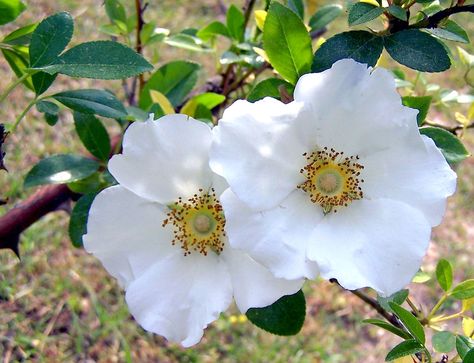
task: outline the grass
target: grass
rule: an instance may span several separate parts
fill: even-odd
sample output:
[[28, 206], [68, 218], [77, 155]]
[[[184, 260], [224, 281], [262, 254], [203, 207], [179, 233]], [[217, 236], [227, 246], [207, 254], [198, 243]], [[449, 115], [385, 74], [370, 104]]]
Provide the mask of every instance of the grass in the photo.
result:
[[[124, 302], [123, 293], [97, 260], [80, 249], [73, 248], [67, 236], [67, 215], [62, 211], [43, 218], [23, 234], [21, 241], [22, 260], [18, 261], [9, 251], [0, 250], [0, 360], [5, 363], [18, 361], [49, 362], [306, 362], [344, 363], [351, 362], [381, 362], [388, 350], [399, 341], [378, 329], [361, 324], [361, 320], [376, 315], [352, 295], [327, 282], [322, 281], [310, 282], [305, 286], [307, 301], [307, 318], [301, 334], [293, 337], [279, 337], [268, 334], [253, 326], [233, 308], [207, 329], [202, 342], [194, 348], [186, 350], [159, 337], [145, 332], [132, 319]], [[17, 202], [34, 191], [22, 189], [22, 179], [31, 166], [42, 157], [58, 152], [84, 152], [74, 133], [70, 112], [62, 112], [59, 124], [53, 128], [46, 125], [34, 109], [24, 121], [19, 131], [8, 140], [6, 161], [11, 173], [0, 172], [0, 195], [10, 197], [9, 205], [0, 209], [2, 214]], [[444, 257], [454, 262], [457, 280], [474, 276], [473, 258], [474, 221], [474, 161], [471, 157], [457, 168], [459, 178], [457, 194], [449, 200], [448, 210], [443, 224], [434, 229], [433, 242], [422, 267], [432, 275], [437, 259]], [[22, 16], [17, 23], [22, 24], [60, 10], [70, 10], [76, 18], [75, 42], [107, 37], [97, 32], [97, 25], [106, 22], [100, 2], [90, 0], [53, 2], [33, 0], [28, 5], [33, 11]], [[163, 27], [179, 30], [187, 26], [201, 26], [215, 18], [216, 2], [211, 0], [190, 2], [165, 0], [150, 5], [153, 9], [146, 20], [154, 19]], [[206, 74], [211, 74], [215, 61], [211, 56], [201, 56], [159, 45], [159, 63], [178, 57], [198, 59], [206, 64]], [[0, 110], [1, 120], [11, 120], [25, 106], [30, 94], [18, 88], [9, 99], [8, 107]], [[63, 78], [55, 86], [56, 90], [106, 86], [119, 91], [121, 84]], [[426, 286], [414, 285], [412, 291], [416, 302], [426, 307], [432, 305], [439, 292], [431, 280]], [[462, 69], [458, 68], [441, 75], [429, 76], [430, 81], [457, 89], [462, 87]], [[454, 110], [432, 108], [430, 119], [445, 121], [453, 118]], [[0, 62], [0, 90], [9, 82], [10, 73], [5, 63]], [[470, 151], [474, 152], [474, 133], [465, 134], [465, 143]], [[414, 79], [414, 73], [408, 72], [410, 79]]]

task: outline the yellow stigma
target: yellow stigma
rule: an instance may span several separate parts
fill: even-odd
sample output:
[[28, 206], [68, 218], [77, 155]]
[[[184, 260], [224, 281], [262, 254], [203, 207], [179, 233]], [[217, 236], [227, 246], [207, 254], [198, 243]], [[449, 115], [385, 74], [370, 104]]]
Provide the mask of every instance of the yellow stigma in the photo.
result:
[[322, 150], [303, 154], [309, 163], [299, 171], [306, 176], [306, 181], [297, 186], [308, 194], [312, 202], [321, 205], [325, 214], [331, 211], [337, 212], [337, 207], [347, 206], [354, 200], [363, 198], [363, 193], [360, 184], [365, 181], [359, 178], [361, 170], [365, 167], [358, 163], [359, 157], [355, 156], [345, 157], [343, 152], [337, 152], [333, 149], [328, 150], [327, 146]]
[[171, 206], [166, 218], [163, 222], [162, 227], [172, 223], [174, 230], [174, 237], [172, 241], [172, 245], [181, 244], [185, 256], [189, 255], [192, 251], [196, 251], [204, 255], [208, 254], [209, 250], [219, 255], [223, 250], [225, 233], [224, 228], [225, 224], [225, 220], [220, 203], [217, 199], [213, 189], [208, 193], [203, 193], [203, 189], [199, 189], [199, 194], [196, 194], [185, 202], [180, 197], [175, 204]]

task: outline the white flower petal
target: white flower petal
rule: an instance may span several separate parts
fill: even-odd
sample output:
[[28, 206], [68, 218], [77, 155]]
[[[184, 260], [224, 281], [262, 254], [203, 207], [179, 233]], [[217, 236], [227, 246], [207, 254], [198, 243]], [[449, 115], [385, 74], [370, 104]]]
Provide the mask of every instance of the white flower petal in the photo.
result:
[[277, 205], [304, 179], [299, 171], [305, 162], [303, 155], [305, 147], [301, 143], [296, 133], [291, 131], [290, 125], [300, 110], [300, 106], [296, 102], [286, 105], [272, 98], [267, 98], [253, 103], [240, 100], [231, 105], [224, 113], [223, 117], [218, 126], [213, 129], [214, 137], [210, 155], [210, 166], [218, 174], [226, 178], [232, 189], [243, 201], [253, 208], [260, 209], [267, 209]]
[[249, 254], [254, 259], [270, 269], [277, 278], [296, 279], [304, 277], [313, 278], [318, 274], [317, 264], [306, 259], [306, 246], [310, 232], [322, 217], [322, 212], [320, 208], [311, 203], [304, 193], [299, 190], [295, 191], [277, 207], [270, 210], [258, 212], [251, 209], [241, 201], [237, 197], [229, 188], [220, 196], [226, 218], [226, 230], [230, 245], [235, 248], [241, 249]]
[[446, 198], [454, 193], [456, 186], [456, 173], [452, 171], [442, 154], [431, 139], [417, 134], [400, 141], [399, 145], [394, 145], [389, 149], [368, 155], [360, 160], [364, 167], [362, 175], [364, 179], [363, 191], [367, 199], [386, 198], [402, 201], [422, 211], [432, 226], [438, 225], [441, 221], [445, 211], [446, 203]]
[[318, 262], [323, 278], [336, 278], [342, 286], [348, 289], [355, 289], [365, 287], [371, 287], [384, 295], [390, 295], [406, 286], [417, 271], [420, 265], [429, 243], [431, 229], [428, 222], [421, 212], [401, 202], [390, 200], [379, 199], [374, 201], [364, 200], [356, 201], [346, 208], [341, 208], [338, 212], [326, 215], [316, 228], [311, 236], [311, 241], [308, 245], [308, 257]]
[[386, 70], [378, 68], [373, 71], [366, 66], [349, 59], [345, 59], [335, 63], [332, 68], [323, 72], [303, 75], [298, 82], [295, 89], [295, 101], [303, 102], [305, 110], [300, 116], [296, 122], [299, 128], [306, 131], [308, 142], [312, 143], [311, 149], [318, 147], [327, 147], [342, 151], [349, 155], [364, 155], [387, 147], [392, 139], [400, 139], [411, 132], [416, 132], [417, 128], [416, 117], [418, 111], [402, 106], [400, 97], [396, 90], [393, 76]]
[[86, 235], [83, 238], [85, 249], [99, 258], [109, 273], [118, 279], [122, 286], [126, 286], [159, 259], [163, 259], [174, 254], [181, 254], [180, 249], [171, 245], [172, 233], [170, 229], [162, 227], [161, 223], [166, 217], [162, 207], [157, 203], [141, 198], [128, 190], [120, 186], [114, 186], [104, 190], [97, 195], [90, 209]]
[[234, 292], [234, 298], [239, 309], [243, 314], [250, 308], [269, 306], [283, 296], [296, 293], [302, 287], [304, 279], [293, 280], [279, 279], [274, 277], [272, 273], [266, 268], [254, 260], [245, 253], [236, 249], [228, 248], [222, 254], [222, 258], [224, 258], [229, 268]]
[[132, 314], [139, 324], [147, 330], [161, 335], [174, 342], [179, 342], [187, 348], [199, 342], [207, 325], [218, 318], [219, 314], [227, 308], [232, 300], [232, 287], [227, 267], [224, 262], [215, 255], [203, 256], [199, 254], [192, 254], [186, 257], [181, 254], [159, 261], [138, 279], [132, 282], [126, 291], [126, 300]]
[[123, 143], [123, 153], [115, 156], [111, 159], [108, 166], [110, 171], [120, 184], [143, 198], [158, 201], [163, 204], [169, 204], [177, 201], [178, 197], [185, 199], [192, 196], [199, 188], [208, 189], [211, 184], [212, 173], [208, 165], [208, 156], [212, 135], [211, 130], [208, 126], [185, 115], [167, 115], [156, 121], [134, 122], [126, 131]]

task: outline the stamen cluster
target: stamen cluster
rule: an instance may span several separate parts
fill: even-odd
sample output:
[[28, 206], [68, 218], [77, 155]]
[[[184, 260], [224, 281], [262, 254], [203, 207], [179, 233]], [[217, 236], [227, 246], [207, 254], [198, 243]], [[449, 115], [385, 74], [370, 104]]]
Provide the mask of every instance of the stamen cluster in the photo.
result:
[[163, 228], [170, 223], [174, 226], [174, 236], [172, 240], [172, 245], [181, 244], [185, 256], [189, 255], [192, 251], [196, 251], [206, 256], [210, 250], [219, 255], [223, 250], [225, 233], [224, 228], [225, 224], [225, 220], [222, 207], [217, 198], [213, 188], [208, 192], [204, 193], [202, 189], [199, 189], [199, 193], [185, 201], [180, 197], [176, 203], [171, 206], [166, 218], [162, 223]]

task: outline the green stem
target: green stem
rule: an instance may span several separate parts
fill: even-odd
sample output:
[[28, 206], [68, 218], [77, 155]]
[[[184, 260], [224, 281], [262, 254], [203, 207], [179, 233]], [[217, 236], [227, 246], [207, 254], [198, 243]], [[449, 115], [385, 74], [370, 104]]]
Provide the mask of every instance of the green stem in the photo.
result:
[[428, 321], [433, 317], [443, 304], [447, 299], [449, 295], [446, 293], [445, 293], [438, 302], [433, 308], [428, 315], [427, 318]]
[[19, 78], [13, 82], [6, 88], [5, 92], [0, 95], [0, 104], [4, 101], [11, 92], [14, 89], [31, 75], [30, 73], [25, 73]]
[[40, 100], [37, 98], [35, 98], [31, 101], [30, 101], [26, 108], [23, 111], [17, 118], [11, 129], [9, 130], [12, 134], [15, 131], [21, 121], [32, 107]]

